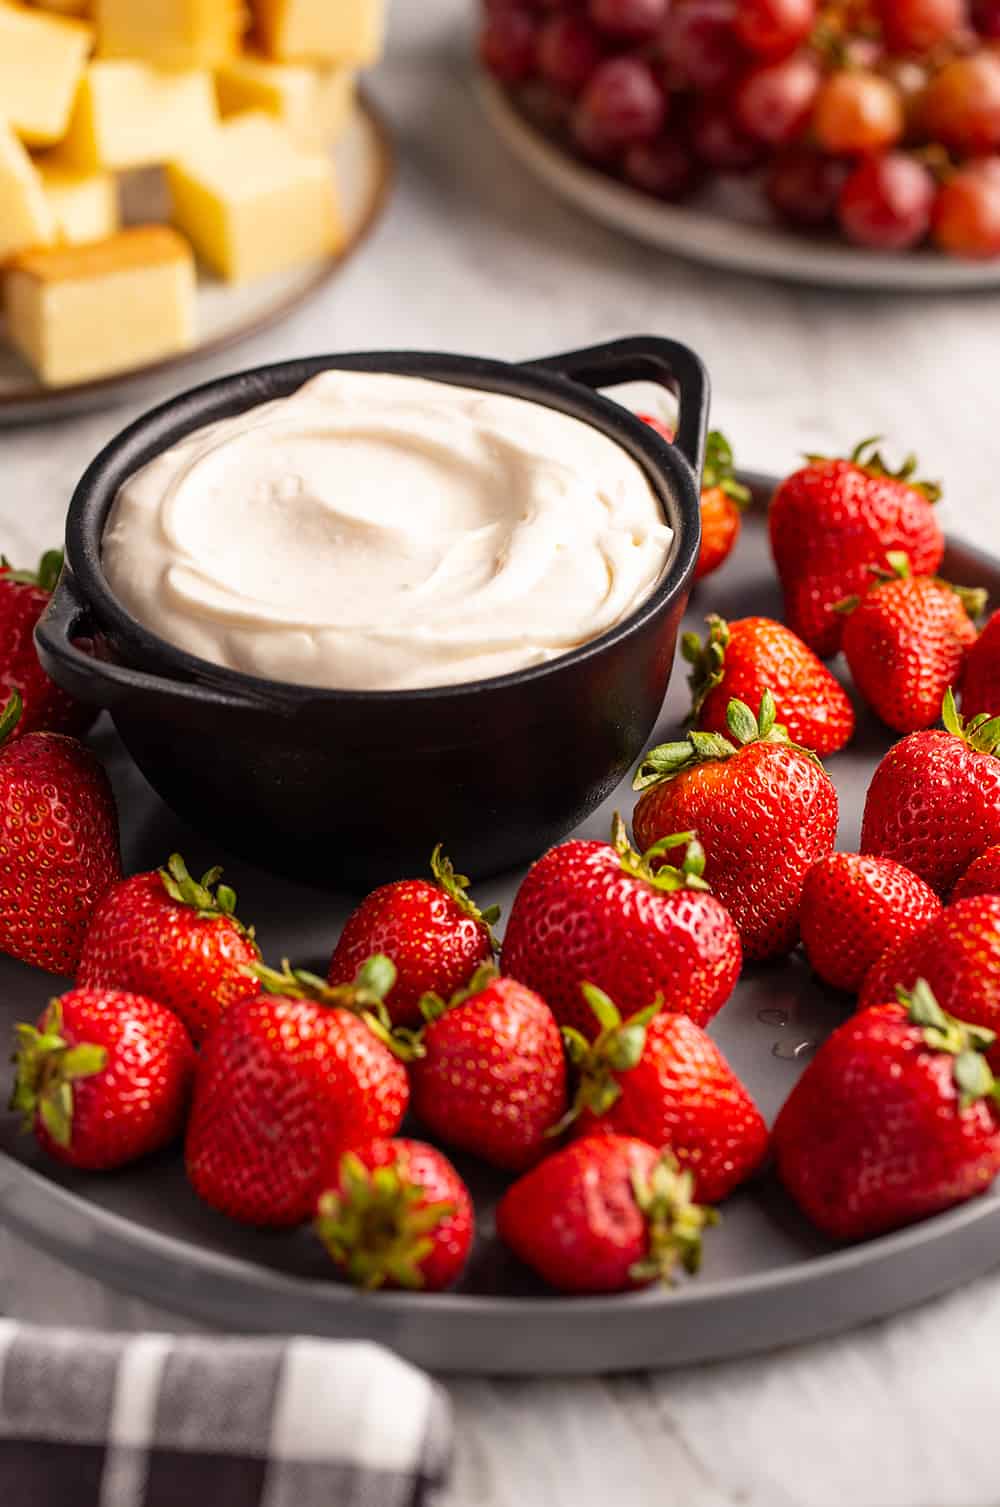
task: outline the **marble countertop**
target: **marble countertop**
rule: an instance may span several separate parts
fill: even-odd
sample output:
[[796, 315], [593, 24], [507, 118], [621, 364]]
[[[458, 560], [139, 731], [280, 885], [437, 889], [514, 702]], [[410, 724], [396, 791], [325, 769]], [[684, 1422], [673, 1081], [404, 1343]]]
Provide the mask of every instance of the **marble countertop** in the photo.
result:
[[[471, 0], [395, 1], [390, 55], [370, 85], [397, 134], [401, 157], [395, 201], [370, 244], [323, 296], [283, 326], [196, 374], [323, 350], [427, 347], [513, 358], [536, 356], [646, 331], [679, 337], [700, 352], [714, 376], [714, 420], [728, 430], [742, 464], [761, 470], [786, 468], [802, 450], [842, 449], [879, 432], [900, 452], [918, 449], [924, 474], [944, 479], [946, 525], [983, 547], [997, 547], [1000, 440], [989, 427], [997, 392], [999, 299], [992, 293], [942, 297], [827, 292], [746, 279], [692, 266], [618, 237], [554, 202], [519, 170], [479, 114], [467, 56]], [[1000, 1333], [1000, 1275], [897, 1319], [824, 1343], [734, 1363], [604, 1381], [461, 1381], [451, 1384], [459, 1427], [456, 1474], [445, 1507], [736, 1507], [996, 1507], [1000, 1496], [993, 1435], [1000, 1391], [995, 1355]], [[60, 536], [69, 491], [96, 449], [133, 415], [121, 407], [51, 425], [0, 431], [2, 546], [11, 558], [29, 559]], [[119, 1327], [184, 1326], [28, 1250], [0, 1230], [0, 1310], [41, 1321]]]

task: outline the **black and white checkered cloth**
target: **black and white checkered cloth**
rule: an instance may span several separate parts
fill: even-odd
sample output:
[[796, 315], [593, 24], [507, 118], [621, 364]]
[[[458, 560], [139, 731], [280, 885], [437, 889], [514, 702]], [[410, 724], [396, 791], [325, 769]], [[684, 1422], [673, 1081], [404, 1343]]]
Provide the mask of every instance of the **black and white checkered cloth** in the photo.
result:
[[118, 1336], [30, 1327], [0, 1320], [0, 1504], [4, 1507], [419, 1507], [446, 1478], [451, 1448], [451, 1419], [447, 1398], [427, 1376], [375, 1345], [305, 1339], [273, 1340], [159, 1335]]

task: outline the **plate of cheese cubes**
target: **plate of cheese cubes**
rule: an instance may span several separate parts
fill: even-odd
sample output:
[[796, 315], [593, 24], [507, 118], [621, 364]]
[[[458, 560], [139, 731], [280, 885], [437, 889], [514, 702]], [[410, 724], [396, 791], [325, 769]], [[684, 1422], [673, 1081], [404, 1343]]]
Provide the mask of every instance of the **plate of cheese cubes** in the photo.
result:
[[239, 0], [0, 0], [0, 422], [42, 417], [99, 403], [166, 365], [215, 352], [286, 314], [326, 283], [376, 220], [391, 180], [391, 150], [384, 127], [357, 87], [358, 73], [378, 60], [383, 43], [386, 0], [250, 0], [249, 9]]

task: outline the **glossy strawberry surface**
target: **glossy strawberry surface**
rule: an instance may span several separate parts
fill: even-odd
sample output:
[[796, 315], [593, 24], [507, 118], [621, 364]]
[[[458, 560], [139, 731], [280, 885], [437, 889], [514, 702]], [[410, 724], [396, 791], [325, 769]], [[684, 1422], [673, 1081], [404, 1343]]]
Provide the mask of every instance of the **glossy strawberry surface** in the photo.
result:
[[864, 853], [892, 858], [919, 875], [941, 896], [947, 898], [956, 880], [985, 849], [1000, 842], [1000, 756], [976, 750], [949, 730], [930, 730], [911, 734], [892, 747], [878, 765], [867, 792], [860, 847]]
[[537, 993], [512, 979], [500, 977], [489, 981], [426, 1025], [422, 1041], [424, 1054], [410, 1065], [412, 1109], [422, 1124], [445, 1144], [462, 1148], [501, 1168], [521, 1172], [553, 1148], [547, 1134], [563, 1116], [567, 1107], [565, 1055], [558, 1026], [548, 1005]]
[[[969, 897], [947, 907], [941, 916], [914, 935], [895, 944], [877, 960], [867, 974], [858, 1001], [860, 1008], [893, 998], [897, 988], [911, 989], [919, 978], [925, 978], [943, 1008], [979, 1026], [1000, 1032], [1000, 896]], [[993, 1047], [989, 1055], [994, 1068], [1000, 1068], [1000, 1051]]]
[[201, 1054], [186, 1145], [187, 1172], [197, 1193], [217, 1210], [245, 1223], [279, 1227], [301, 1223], [313, 1215], [325, 1174], [342, 1152], [380, 1137], [391, 1137], [398, 1129], [409, 1101], [405, 1068], [357, 1014], [310, 999], [263, 995], [231, 1006], [207, 1040]]
[[611, 993], [624, 1014], [640, 1009], [661, 992], [670, 1008], [682, 1010], [700, 1025], [705, 1025], [728, 999], [739, 977], [741, 962], [739, 935], [731, 918], [716, 896], [685, 887], [668, 893], [623, 868], [620, 854], [607, 842], [573, 840], [553, 848], [531, 867], [518, 892], [508, 920], [501, 959], [503, 972], [531, 987], [546, 1000], [560, 1024], [574, 1026], [585, 1035], [596, 1035], [596, 1022], [579, 989], [587, 981]]
[[636, 1066], [609, 1075], [621, 1093], [600, 1114], [585, 1106], [577, 1123], [577, 1134], [613, 1134], [635, 1137], [654, 1146], [670, 1147], [680, 1166], [692, 1172], [695, 1198], [702, 1203], [715, 1203], [726, 1197], [758, 1168], [767, 1150], [768, 1132], [757, 1106], [714, 1042], [686, 1015], [661, 1010], [647, 1026], [644, 1047]]
[[706, 853], [705, 878], [737, 924], [746, 958], [757, 960], [784, 956], [799, 940], [799, 908], [804, 877], [815, 862], [833, 849], [838, 823], [838, 800], [832, 781], [818, 762], [792, 744], [750, 742], [727, 758], [704, 761], [644, 791], [634, 813], [633, 826], [637, 842], [644, 851], [673, 832], [695, 831]]
[[833, 987], [852, 992], [859, 990], [869, 969], [888, 948], [925, 927], [942, 913], [941, 901], [925, 882], [895, 861], [848, 853], [833, 853], [818, 862], [807, 874], [802, 895], [800, 925], [804, 950], [816, 974]]
[[32, 733], [0, 748], [0, 951], [55, 974], [74, 976], [91, 914], [111, 884], [121, 876], [117, 811], [107, 775], [96, 757], [82, 743], [53, 733]]
[[951, 892], [951, 902], [982, 895], [993, 895], [1000, 896], [1000, 843], [987, 849], [975, 859], [957, 881]]
[[962, 711], [967, 718], [983, 713], [992, 716], [1000, 715], [1000, 611], [996, 611], [988, 620], [976, 642], [970, 649], [966, 660], [962, 694]]
[[6, 563], [0, 564], [0, 705], [7, 701], [12, 691], [17, 691], [23, 700], [23, 712], [18, 724], [11, 734], [12, 741], [34, 731], [47, 731], [80, 737], [92, 726], [98, 710], [74, 699], [50, 679], [39, 662], [33, 636], [36, 624], [47, 608], [62, 565], [62, 551], [52, 551], [44, 555], [37, 572], [19, 572]]
[[350, 981], [367, 958], [378, 953], [390, 957], [397, 968], [397, 981], [385, 1004], [395, 1025], [420, 1025], [420, 998], [429, 991], [448, 998], [464, 985], [479, 965], [492, 959], [493, 947], [489, 925], [464, 894], [465, 883], [459, 882], [451, 894], [441, 883], [425, 879], [404, 879], [380, 887], [367, 896], [347, 920], [329, 965], [328, 980], [332, 985]]
[[852, 702], [838, 681], [806, 644], [782, 624], [764, 617], [751, 617], [730, 622], [710, 616], [704, 643], [694, 635], [684, 638], [683, 654], [692, 666], [693, 720], [697, 728], [727, 736], [727, 707], [734, 697], [756, 708], [767, 690], [774, 696], [777, 721], [786, 728], [792, 741], [822, 756], [841, 750], [854, 735], [855, 717]]
[[86, 935], [77, 976], [80, 986], [120, 988], [147, 994], [179, 1015], [196, 1044], [204, 1040], [225, 1010], [238, 1001], [254, 998], [260, 991], [252, 970], [261, 957], [253, 940], [231, 916], [203, 913], [169, 895], [160, 870], [132, 876], [110, 887], [96, 909]]
[[822, 658], [831, 657], [841, 646], [845, 618], [832, 610], [836, 604], [867, 589], [871, 567], [885, 567], [889, 551], [906, 551], [915, 575], [933, 575], [940, 565], [944, 547], [943, 536], [927, 495], [908, 480], [878, 473], [851, 459], [816, 459], [794, 473], [777, 488], [770, 505], [769, 526], [772, 550], [785, 598], [785, 622]]
[[[660, 1152], [637, 1138], [612, 1135], [584, 1137], [546, 1159], [508, 1188], [497, 1209], [497, 1233], [515, 1254], [553, 1287], [571, 1293], [615, 1292], [648, 1285], [681, 1261], [696, 1269], [705, 1212], [690, 1202], [690, 1190], [663, 1165]], [[667, 1184], [660, 1196], [655, 1193], [658, 1176]], [[638, 1190], [648, 1190], [648, 1200]]]
[[52, 1158], [81, 1170], [106, 1171], [120, 1167], [169, 1145], [181, 1133], [188, 1110], [195, 1066], [194, 1050], [180, 1021], [159, 1003], [131, 993], [97, 989], [75, 989], [53, 1003], [37, 1023], [37, 1034], [19, 1029], [20, 1044], [14, 1105], [25, 1113], [43, 1150]]
[[959, 594], [935, 579], [907, 576], [877, 583], [847, 617], [842, 646], [857, 689], [883, 722], [898, 732], [907, 733], [933, 726], [939, 719], [942, 701], [947, 690], [960, 682], [967, 653], [976, 640], [976, 629]]
[[887, 1002], [856, 1013], [825, 1041], [786, 1100], [771, 1134], [777, 1171], [788, 1192], [817, 1227], [835, 1239], [861, 1239], [908, 1224], [985, 1192], [1000, 1168], [1000, 1119], [989, 1093], [965, 1103], [956, 1072], [957, 1055], [936, 1049], [926, 1029], [911, 1022], [906, 1006]]

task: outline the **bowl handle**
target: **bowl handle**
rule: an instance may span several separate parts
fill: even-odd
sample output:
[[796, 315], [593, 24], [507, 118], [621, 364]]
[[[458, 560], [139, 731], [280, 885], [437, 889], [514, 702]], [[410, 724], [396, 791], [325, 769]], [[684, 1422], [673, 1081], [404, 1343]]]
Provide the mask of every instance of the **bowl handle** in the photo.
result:
[[670, 339], [650, 336], [637, 336], [594, 347], [524, 363], [529, 368], [557, 373], [592, 388], [611, 387], [631, 381], [651, 381], [672, 391], [678, 399], [678, 423], [674, 444], [699, 479], [702, 469], [710, 399], [710, 383], [706, 369], [698, 357], [689, 347]]
[[80, 598], [74, 577], [65, 565], [51, 600], [35, 629], [35, 644], [43, 667], [57, 683], [79, 700], [111, 709], [136, 693], [145, 691], [213, 706], [240, 709], [280, 711], [280, 706], [257, 700], [251, 696], [238, 696], [192, 682], [163, 678], [101, 658], [79, 647], [78, 640], [94, 636], [87, 604]]

